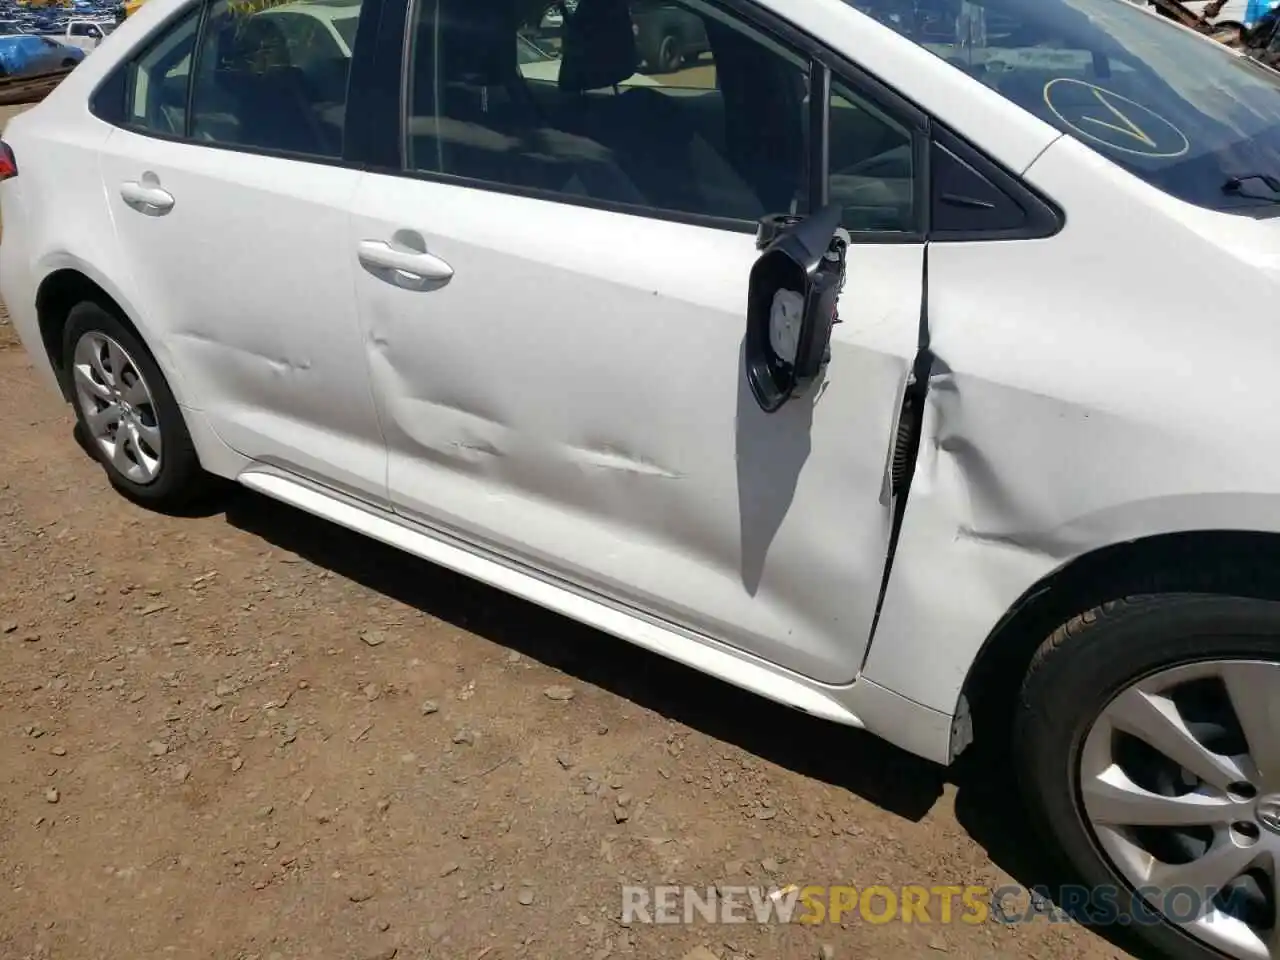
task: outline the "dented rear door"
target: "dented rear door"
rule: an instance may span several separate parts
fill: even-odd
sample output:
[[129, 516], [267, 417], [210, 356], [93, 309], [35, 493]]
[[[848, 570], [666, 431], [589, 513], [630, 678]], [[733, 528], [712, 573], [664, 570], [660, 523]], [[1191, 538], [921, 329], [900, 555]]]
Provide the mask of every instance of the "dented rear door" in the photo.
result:
[[[369, 390], [367, 370], [359, 358], [360, 335], [352, 283], [354, 268], [346, 251], [347, 208], [361, 174], [355, 170], [165, 140], [117, 128], [100, 153], [101, 174], [122, 252], [132, 267], [132, 291], [146, 319], [190, 387], [190, 394], [224, 442], [242, 455], [316, 479], [376, 502], [385, 503], [385, 452]], [[148, 207], [136, 198], [142, 189], [165, 200], [164, 210]]]
[[758, 409], [745, 382], [742, 354], [748, 275], [757, 254], [750, 234], [416, 179], [367, 174], [353, 206], [351, 246], [378, 257], [378, 249], [399, 250], [410, 273], [438, 273], [421, 283], [371, 261], [356, 279], [373, 388], [389, 450], [389, 489], [394, 507], [404, 515], [575, 589], [599, 595], [688, 632], [735, 646], [824, 682], [845, 683], [857, 674], [880, 588], [891, 522], [884, 479], [892, 434], [919, 328], [923, 251], [915, 244], [855, 244], [827, 382], [815, 395], [767, 416]]

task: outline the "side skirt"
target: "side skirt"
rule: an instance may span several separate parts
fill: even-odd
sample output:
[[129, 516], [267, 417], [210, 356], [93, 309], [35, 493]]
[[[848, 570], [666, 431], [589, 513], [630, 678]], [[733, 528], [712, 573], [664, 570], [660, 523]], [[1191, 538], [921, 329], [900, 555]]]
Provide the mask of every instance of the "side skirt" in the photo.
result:
[[719, 642], [678, 629], [569, 586], [497, 556], [481, 553], [449, 536], [409, 522], [273, 468], [256, 465], [240, 473], [237, 480], [250, 489], [578, 621], [774, 701], [842, 725], [863, 728], [864, 723], [843, 704], [855, 687], [826, 688]]

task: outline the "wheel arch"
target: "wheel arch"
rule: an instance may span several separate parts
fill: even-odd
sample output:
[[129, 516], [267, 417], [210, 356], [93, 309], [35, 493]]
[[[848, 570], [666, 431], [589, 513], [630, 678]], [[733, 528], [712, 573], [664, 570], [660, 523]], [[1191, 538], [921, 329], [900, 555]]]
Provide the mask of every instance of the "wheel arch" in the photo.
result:
[[128, 299], [118, 287], [90, 266], [77, 258], [63, 256], [49, 259], [43, 265], [43, 275], [36, 289], [36, 313], [42, 345], [58, 379], [64, 398], [70, 402], [70, 388], [65, 372], [62, 337], [69, 311], [78, 303], [87, 300], [97, 303], [114, 314], [137, 335], [151, 353], [180, 405], [196, 408], [161, 339], [151, 335], [146, 325], [140, 322]]
[[[1036, 650], [1049, 634], [1072, 616], [1120, 597], [1160, 592], [1193, 591], [1280, 600], [1280, 532], [1259, 532], [1219, 529], [1208, 529], [1158, 534], [1104, 546], [1076, 557], [1036, 582], [1021, 595], [991, 630], [972, 663], [963, 684], [955, 715], [972, 718], [975, 740], [989, 744], [1007, 730], [1018, 691]], [[958, 754], [965, 744], [953, 734], [952, 754]]]

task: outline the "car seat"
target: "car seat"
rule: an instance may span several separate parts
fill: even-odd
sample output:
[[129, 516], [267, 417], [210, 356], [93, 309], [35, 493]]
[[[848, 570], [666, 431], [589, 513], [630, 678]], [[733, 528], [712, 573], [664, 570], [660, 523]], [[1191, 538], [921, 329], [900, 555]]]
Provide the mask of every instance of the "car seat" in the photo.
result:
[[[570, 123], [590, 137], [607, 145], [651, 206], [699, 214], [742, 219], [756, 219], [765, 212], [760, 198], [702, 133], [689, 115], [681, 108], [680, 97], [661, 92], [661, 87], [637, 86], [621, 90], [621, 85], [635, 75], [639, 56], [627, 0], [580, 0], [576, 11], [564, 24], [559, 87], [571, 99]], [[612, 89], [613, 93], [592, 93]]]
[[[251, 16], [244, 20], [228, 17], [216, 37], [215, 60], [212, 71], [213, 101], [220, 95], [231, 104], [238, 123], [236, 142], [243, 145], [308, 155], [335, 156], [340, 153], [341, 144], [335, 134], [320, 123], [305, 75], [291, 63], [288, 44], [279, 26], [268, 17]], [[201, 96], [202, 83], [197, 82], [193, 105], [193, 135], [200, 137], [202, 118], [211, 112]]]
[[511, 185], [638, 203], [640, 194], [600, 144], [576, 137], [551, 125], [519, 73], [517, 45], [518, 12], [516, 0], [499, 0], [479, 6], [472, 0], [437, 0], [434, 20], [428, 14], [419, 20], [415, 37], [415, 72], [409, 122], [413, 165], [419, 168]]

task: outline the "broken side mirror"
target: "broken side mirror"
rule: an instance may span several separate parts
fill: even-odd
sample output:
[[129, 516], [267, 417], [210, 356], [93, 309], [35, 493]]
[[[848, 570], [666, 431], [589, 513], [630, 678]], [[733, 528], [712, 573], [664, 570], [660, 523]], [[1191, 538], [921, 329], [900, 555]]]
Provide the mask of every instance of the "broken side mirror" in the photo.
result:
[[756, 245], [762, 252], [751, 272], [744, 356], [747, 380], [758, 405], [767, 413], [775, 412], [789, 400], [804, 395], [820, 377], [830, 358], [830, 340], [833, 326], [838, 323], [837, 304], [845, 279], [845, 258], [850, 235], [840, 227], [841, 205], [833, 204], [812, 216], [773, 215], [760, 220]]

